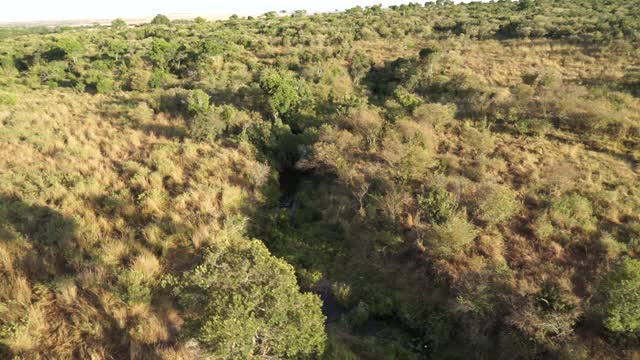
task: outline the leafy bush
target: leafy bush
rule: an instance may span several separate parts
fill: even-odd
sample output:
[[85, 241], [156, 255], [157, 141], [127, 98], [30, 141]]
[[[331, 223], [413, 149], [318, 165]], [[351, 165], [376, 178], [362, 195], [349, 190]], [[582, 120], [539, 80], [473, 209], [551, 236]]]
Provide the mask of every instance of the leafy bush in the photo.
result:
[[[157, 70], [150, 74], [148, 81], [148, 86], [155, 89], [164, 87], [168, 77], [168, 74], [163, 70]], [[143, 89], [145, 85], [140, 81], [136, 81], [137, 86], [133, 89]]]
[[617, 333], [631, 334], [636, 336], [640, 335], [640, 260], [636, 259], [626, 258], [619, 263], [611, 273], [606, 278], [603, 285], [604, 301], [603, 306], [604, 326], [611, 331]]
[[438, 185], [434, 185], [427, 190], [425, 195], [419, 195], [418, 200], [419, 206], [426, 216], [426, 220], [432, 224], [443, 224], [450, 220], [456, 213], [458, 206], [458, 200], [456, 196], [448, 191], [443, 187]]
[[281, 260], [273, 257], [261, 242], [256, 240], [227, 247], [216, 246], [207, 251], [200, 265], [178, 277], [166, 278], [165, 285], [172, 287], [173, 292], [188, 315], [188, 321], [196, 337], [218, 358], [231, 358], [251, 356], [297, 357], [323, 353], [325, 343], [324, 318], [320, 309], [320, 300], [315, 294], [300, 294], [295, 278], [293, 268]]
[[206, 142], [212, 142], [225, 130], [226, 124], [216, 113], [210, 112], [212, 113], [199, 114], [189, 121], [188, 134], [193, 139]]
[[279, 70], [270, 69], [263, 72], [260, 78], [260, 86], [267, 95], [268, 99], [268, 104], [271, 112], [277, 117], [290, 115], [297, 110], [307, 100], [310, 95], [307, 88], [302, 80], [296, 79], [291, 73]]
[[593, 211], [591, 203], [587, 198], [577, 194], [573, 194], [571, 195], [566, 195], [555, 201], [552, 204], [549, 211], [549, 216], [554, 223], [565, 228], [580, 228], [584, 230], [589, 230], [593, 229], [594, 225]]
[[474, 240], [477, 234], [477, 229], [471, 224], [460, 214], [450, 218], [447, 222], [440, 224], [435, 224], [425, 235], [424, 242], [428, 251], [437, 256], [446, 257], [457, 253]]
[[0, 105], [15, 105], [17, 101], [17, 97], [15, 94], [4, 92], [0, 92]]
[[495, 184], [490, 185], [485, 185], [478, 190], [478, 202], [476, 212], [476, 217], [481, 220], [489, 224], [498, 224], [508, 219], [516, 213], [520, 206], [516, 198], [517, 193], [508, 187], [503, 185]]
[[187, 109], [191, 115], [200, 115], [205, 114], [209, 111], [210, 107], [210, 100], [209, 95], [200, 89], [192, 90], [187, 97]]
[[369, 318], [369, 308], [365, 303], [361, 301], [361, 302], [346, 315], [346, 320], [350, 327], [356, 328], [364, 325]]
[[432, 125], [435, 128], [441, 128], [444, 126], [453, 122], [456, 111], [455, 105], [449, 104], [445, 105], [434, 103], [429, 103], [418, 106], [413, 112], [413, 116], [416, 120], [416, 121]]

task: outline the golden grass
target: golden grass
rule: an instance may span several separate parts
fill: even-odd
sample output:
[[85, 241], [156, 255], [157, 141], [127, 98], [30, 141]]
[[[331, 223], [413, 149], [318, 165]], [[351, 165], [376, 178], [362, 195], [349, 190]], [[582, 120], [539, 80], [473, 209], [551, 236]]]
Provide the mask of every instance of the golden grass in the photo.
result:
[[[63, 244], [74, 270], [70, 272], [37, 254], [42, 249], [29, 234], [16, 231], [20, 224], [0, 225], [0, 279], [0, 302], [13, 302], [0, 322], [0, 326], [16, 326], [16, 331], [4, 341], [14, 354], [30, 354], [37, 358], [52, 350], [60, 356], [102, 359], [125, 350], [117, 348], [120, 342], [110, 338], [115, 330], [130, 341], [129, 349], [131, 358], [149, 359], [149, 346], [155, 346], [163, 358], [188, 358], [184, 349], [167, 344], [171, 337], [167, 321], [178, 325], [182, 322], [171, 306], [162, 310], [148, 303], [135, 292], [153, 288], [165, 270], [163, 264], [175, 249], [188, 246], [190, 253], [213, 242], [237, 241], [244, 236], [245, 222], [233, 220], [245, 201], [255, 196], [271, 170], [254, 160], [251, 152], [221, 146], [195, 143], [164, 135], [160, 136], [142, 125], [150, 123], [169, 125], [170, 119], [150, 117], [144, 104], [136, 107], [136, 123], [123, 123], [121, 118], [104, 115], [100, 110], [106, 97], [93, 97], [62, 90], [28, 91], [20, 91], [20, 101], [9, 110], [0, 104], [0, 169], [0, 200], [13, 196], [25, 203], [49, 209], [67, 225], [62, 234], [48, 234], [52, 241]], [[35, 268], [24, 268], [30, 263], [20, 260], [30, 253], [29, 261], [66, 279], [55, 286], [55, 292], [37, 290], [41, 280], [29, 278]], [[119, 286], [134, 287], [131, 301], [121, 301]], [[123, 277], [122, 271], [128, 267], [129, 275]], [[55, 327], [57, 335], [49, 337]]]

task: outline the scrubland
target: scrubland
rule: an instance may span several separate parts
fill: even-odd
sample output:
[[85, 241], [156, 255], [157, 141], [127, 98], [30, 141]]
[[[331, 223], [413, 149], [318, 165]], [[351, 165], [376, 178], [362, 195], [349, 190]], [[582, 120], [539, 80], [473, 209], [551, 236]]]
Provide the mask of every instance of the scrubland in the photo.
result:
[[632, 358], [640, 352], [640, 17], [638, 1], [538, 1], [455, 4], [447, 3], [361, 8], [319, 15], [268, 13], [257, 18], [231, 17], [228, 21], [172, 21], [158, 15], [150, 25], [128, 26], [122, 21], [92, 29], [4, 30], [0, 42], [0, 357], [20, 359], [190, 359], [194, 358], [391, 359], [522, 358], [595, 359]]

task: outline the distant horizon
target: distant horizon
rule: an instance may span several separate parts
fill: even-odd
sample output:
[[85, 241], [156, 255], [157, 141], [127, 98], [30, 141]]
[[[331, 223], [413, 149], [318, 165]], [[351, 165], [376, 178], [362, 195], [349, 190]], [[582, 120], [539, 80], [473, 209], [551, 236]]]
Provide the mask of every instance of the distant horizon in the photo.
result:
[[[196, 0], [185, 0], [178, 3], [166, 0], [128, 2], [124, 0], [114, 0], [104, 3], [89, 2], [78, 0], [60, 0], [55, 2], [44, 0], [26, 0], [18, 3], [13, 2], [5, 7], [0, 15], [0, 24], [44, 22], [49, 23], [55, 22], [84, 21], [102, 21], [120, 18], [125, 19], [142, 19], [151, 18], [157, 14], [174, 15], [190, 15], [194, 16], [225, 17], [235, 14], [242, 16], [257, 16], [269, 11], [286, 11], [305, 10], [312, 13], [339, 11], [359, 6], [371, 6], [380, 4], [385, 7], [395, 5], [406, 4], [413, 1], [401, 0], [329, 0], [321, 2], [307, 0], [293, 1], [276, 0], [268, 1], [246, 0], [237, 0], [231, 3], [225, 2], [206, 3]], [[458, 0], [454, 2], [468, 2]]]

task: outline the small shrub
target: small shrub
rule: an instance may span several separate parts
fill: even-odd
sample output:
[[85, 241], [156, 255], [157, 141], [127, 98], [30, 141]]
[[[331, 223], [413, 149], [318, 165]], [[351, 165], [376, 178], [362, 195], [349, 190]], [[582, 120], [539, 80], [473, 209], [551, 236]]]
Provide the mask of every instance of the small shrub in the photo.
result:
[[518, 194], [507, 186], [494, 184], [481, 187], [481, 188], [478, 192], [478, 205], [476, 211], [476, 217], [481, 220], [489, 224], [498, 224], [508, 219], [516, 213], [520, 207], [516, 197]]
[[458, 207], [458, 200], [456, 196], [448, 191], [443, 187], [435, 184], [428, 189], [425, 195], [418, 195], [418, 202], [421, 209], [424, 213], [428, 222], [432, 224], [443, 224], [453, 217]]
[[346, 308], [350, 307], [353, 302], [353, 296], [351, 287], [347, 284], [340, 282], [338, 282], [333, 284], [332, 288], [332, 292], [337, 303]]
[[456, 108], [455, 105], [451, 104], [444, 105], [436, 103], [429, 103], [418, 106], [413, 112], [414, 119], [420, 123], [424, 123], [432, 125], [435, 129], [441, 128], [446, 125], [452, 123], [455, 119]]
[[16, 95], [11, 93], [1, 92], [0, 95], [0, 105], [15, 105], [17, 101], [17, 97]]
[[189, 122], [188, 136], [198, 141], [209, 142], [213, 142], [225, 130], [226, 124], [216, 113], [208, 113], [204, 114], [199, 114]]
[[187, 109], [191, 115], [199, 115], [204, 114], [208, 112], [210, 108], [210, 100], [209, 95], [199, 89], [197, 89], [190, 92], [187, 97]]
[[542, 215], [544, 216], [539, 216], [533, 223], [531, 227], [534, 233], [538, 239], [542, 240], [546, 240], [553, 235], [555, 230], [547, 214]]
[[[166, 83], [168, 78], [168, 74], [163, 70], [155, 70], [149, 77], [148, 82], [148, 86], [155, 89], [164, 87]], [[135, 78], [136, 88], [141, 89], [145, 87], [139, 82], [145, 80], [142, 78]]]
[[346, 319], [347, 323], [353, 328], [356, 328], [364, 325], [369, 318], [370, 312], [368, 307], [365, 303], [361, 301], [360, 303], [347, 314]]
[[494, 138], [489, 131], [484, 130], [480, 130], [474, 127], [469, 126], [465, 126], [462, 132], [462, 137], [466, 145], [467, 145], [471, 148], [471, 152], [476, 156], [485, 156], [490, 154], [494, 150], [495, 146]]
[[554, 202], [551, 206], [549, 213], [551, 220], [558, 225], [567, 228], [580, 228], [584, 230], [591, 230], [594, 226], [594, 222], [592, 206], [591, 202], [586, 198], [577, 194], [573, 194], [564, 196]]
[[134, 109], [129, 110], [129, 117], [133, 120], [137, 122], [143, 123], [153, 119], [154, 111], [149, 106], [146, 102], [139, 102]]
[[96, 89], [97, 92], [103, 94], [112, 92], [114, 89], [114, 83], [113, 79], [107, 77], [103, 77], [99, 79], [95, 85]]
[[428, 251], [437, 256], [449, 256], [458, 252], [474, 240], [477, 234], [477, 228], [471, 224], [460, 214], [458, 214], [447, 221], [446, 223], [434, 225], [426, 235], [424, 241]]

